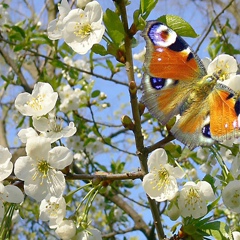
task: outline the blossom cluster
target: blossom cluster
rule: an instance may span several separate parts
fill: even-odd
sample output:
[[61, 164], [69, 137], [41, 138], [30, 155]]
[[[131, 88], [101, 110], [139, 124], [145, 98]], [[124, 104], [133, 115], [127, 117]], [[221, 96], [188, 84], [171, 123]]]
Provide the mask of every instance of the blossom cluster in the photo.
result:
[[[54, 110], [58, 97], [58, 93], [53, 90], [52, 86], [48, 83], [39, 82], [34, 85], [32, 93], [20, 93], [15, 100], [15, 107], [22, 115], [32, 117], [32, 123], [33, 127], [26, 128], [19, 131], [18, 136], [22, 143], [26, 145], [26, 156], [22, 156], [17, 159], [15, 163], [14, 170], [16, 177], [24, 182], [24, 190], [25, 194], [39, 202], [41, 201], [40, 208], [40, 220], [49, 222], [49, 227], [55, 230], [56, 234], [62, 239], [69, 239], [75, 237], [78, 239], [78, 234], [87, 234], [92, 231], [100, 236], [96, 239], [101, 239], [101, 235], [99, 231], [93, 228], [83, 229], [79, 232], [73, 220], [66, 219], [66, 203], [63, 196], [66, 185], [65, 177], [62, 171], [67, 167], [73, 163], [73, 153], [66, 147], [61, 145], [57, 145], [57, 141], [63, 138], [68, 138], [73, 136], [77, 130], [72, 121], [68, 126], [63, 126], [63, 121], [57, 117]], [[8, 177], [7, 173], [11, 172], [13, 167], [11, 163], [9, 153], [5, 153], [6, 157], [5, 163], [5, 175], [2, 177]], [[12, 189], [6, 186], [4, 191], [11, 193]], [[21, 201], [23, 201], [23, 194], [18, 196], [22, 196]], [[54, 147], [51, 146], [54, 142]]]
[[84, 10], [81, 8], [71, 10], [67, 0], [62, 0], [62, 1], [58, 8], [60, 13], [58, 18], [50, 22], [48, 28], [48, 36], [51, 40], [55, 40], [62, 39], [76, 52], [80, 54], [85, 54], [91, 49], [93, 45], [100, 42], [102, 38], [106, 28], [102, 24], [103, 11], [100, 5], [97, 1], [88, 2], [85, 6], [79, 3], [79, 7], [84, 7]]

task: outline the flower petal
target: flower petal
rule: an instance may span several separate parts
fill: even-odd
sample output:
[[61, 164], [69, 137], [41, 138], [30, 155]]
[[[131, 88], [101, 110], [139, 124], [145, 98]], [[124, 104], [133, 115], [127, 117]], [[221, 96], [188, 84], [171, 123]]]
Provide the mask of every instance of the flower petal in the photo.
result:
[[52, 167], [56, 168], [57, 169], [62, 169], [71, 164], [73, 160], [73, 155], [71, 151], [67, 148], [65, 147], [59, 146], [54, 148], [49, 151], [48, 161]]

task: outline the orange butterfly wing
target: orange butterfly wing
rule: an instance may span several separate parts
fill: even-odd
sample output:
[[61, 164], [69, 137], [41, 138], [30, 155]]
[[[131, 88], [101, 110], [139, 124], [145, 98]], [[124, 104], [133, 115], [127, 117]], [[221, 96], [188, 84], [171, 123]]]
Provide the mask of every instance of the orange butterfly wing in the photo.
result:
[[233, 137], [239, 137], [240, 135], [240, 94], [238, 94], [228, 87], [222, 84], [216, 84], [215, 91], [211, 94], [209, 98], [210, 114], [210, 127], [211, 137], [218, 141], [222, 141], [230, 139]]
[[145, 39], [147, 44], [146, 48], [147, 48], [144, 65], [145, 67], [145, 73], [142, 81], [143, 91], [143, 95], [141, 100], [147, 107], [152, 114], [164, 125], [174, 116], [180, 113], [180, 110], [184, 104], [193, 87], [197, 81], [207, 74], [204, 67], [197, 55], [191, 50], [187, 43], [172, 30], [163, 24], [156, 21], [149, 21], [146, 27], [142, 34]]

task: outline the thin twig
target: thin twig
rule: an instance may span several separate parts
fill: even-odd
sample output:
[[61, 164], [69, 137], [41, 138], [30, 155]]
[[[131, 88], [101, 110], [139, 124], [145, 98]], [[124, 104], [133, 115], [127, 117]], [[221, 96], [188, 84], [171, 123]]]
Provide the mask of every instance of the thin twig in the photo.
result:
[[223, 14], [225, 10], [231, 6], [231, 4], [236, 0], [231, 0], [227, 6], [226, 4], [226, 7], [222, 9], [222, 10], [213, 20], [205, 34], [199, 44], [197, 48], [196, 47], [196, 51], [197, 53], [200, 48], [202, 44], [206, 38], [209, 33], [210, 33], [211, 29], [215, 22], [220, 16], [221, 15]]

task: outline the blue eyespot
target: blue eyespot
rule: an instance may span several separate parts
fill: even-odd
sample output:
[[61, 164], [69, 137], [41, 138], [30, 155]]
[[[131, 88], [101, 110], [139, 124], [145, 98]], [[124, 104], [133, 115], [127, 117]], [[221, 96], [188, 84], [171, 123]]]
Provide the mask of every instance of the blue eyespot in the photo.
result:
[[211, 138], [210, 125], [211, 124], [206, 124], [202, 129], [202, 133], [205, 137], [210, 138]]

